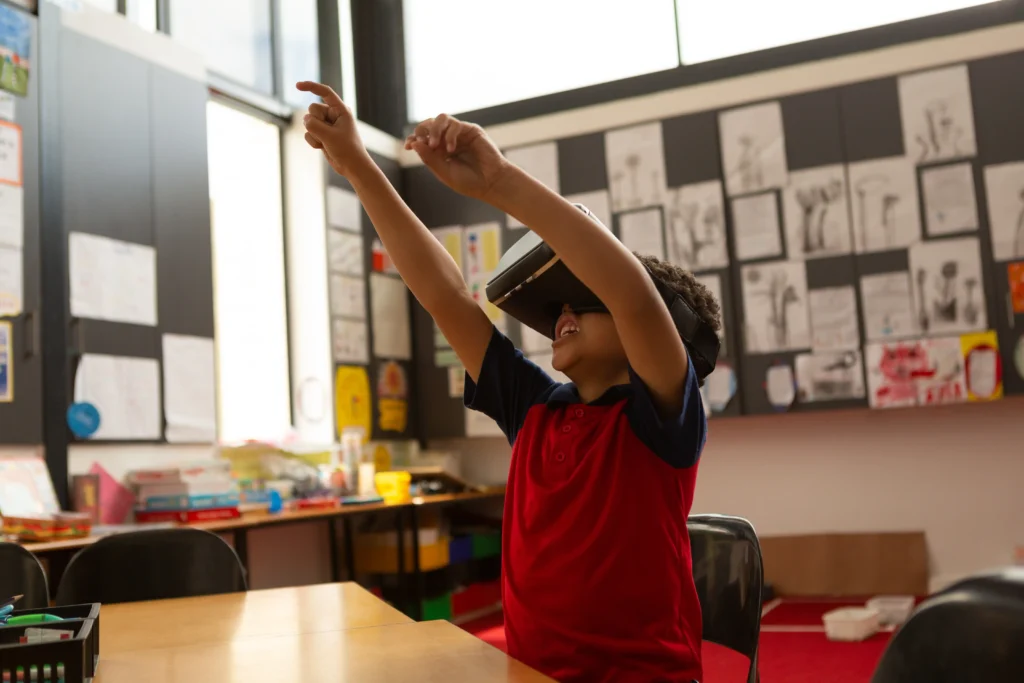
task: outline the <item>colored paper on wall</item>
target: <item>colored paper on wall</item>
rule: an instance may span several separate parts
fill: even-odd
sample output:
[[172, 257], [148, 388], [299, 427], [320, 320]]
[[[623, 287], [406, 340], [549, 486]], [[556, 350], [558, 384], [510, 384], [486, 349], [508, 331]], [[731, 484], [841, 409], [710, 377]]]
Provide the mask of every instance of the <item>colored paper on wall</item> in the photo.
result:
[[0, 5], [0, 52], [3, 56], [0, 60], [0, 88], [20, 96], [27, 96], [31, 59], [31, 27], [29, 18], [25, 13]]
[[464, 275], [468, 283], [486, 279], [497, 267], [501, 254], [502, 249], [500, 224], [493, 222], [467, 227], [464, 233]]
[[1003, 393], [1002, 361], [999, 351], [998, 337], [995, 331], [984, 332], [964, 335], [960, 337], [961, 349], [965, 364], [966, 381], [969, 401], [975, 402], [1002, 399]]
[[458, 266], [460, 271], [463, 272], [463, 228], [460, 226], [449, 226], [451, 227], [437, 228], [432, 231], [435, 237], [452, 257]]
[[336, 371], [335, 386], [335, 405], [337, 430], [340, 435], [345, 429], [354, 428], [361, 429], [367, 441], [372, 430], [372, 416], [369, 378], [365, 368], [352, 366], [339, 366]]
[[13, 352], [12, 325], [8, 322], [0, 322], [0, 403], [12, 402], [14, 397], [13, 376]]
[[118, 525], [126, 522], [135, 502], [135, 497], [131, 490], [123, 485], [98, 463], [94, 463], [88, 473], [98, 476], [99, 484], [99, 512], [100, 522], [105, 525]]
[[966, 402], [967, 398], [967, 382], [964, 359], [960, 340], [957, 336], [948, 338], [929, 339], [924, 343], [927, 355], [927, 369], [918, 380], [918, 396], [920, 405], [931, 405]]
[[449, 398], [460, 398], [464, 395], [465, 383], [465, 369], [460, 365], [448, 367], [448, 376]]
[[917, 406], [918, 396], [916, 382], [917, 378], [925, 375], [928, 370], [928, 357], [923, 342], [919, 341], [885, 343], [869, 343], [865, 348], [865, 360], [869, 400], [869, 405], [873, 408], [887, 408]]
[[[22, 170], [22, 130], [19, 125], [5, 121], [0, 121], [0, 183], [18, 187], [22, 186], [23, 181]], [[3, 70], [2, 61], [0, 61], [0, 71]], [[4, 77], [0, 75], [0, 83]]]
[[1008, 263], [1008, 277], [1009, 287], [1013, 311], [1016, 314], [1024, 313], [1024, 262]]
[[380, 431], [401, 433], [406, 431], [408, 420], [408, 384], [404, 368], [393, 360], [381, 364], [378, 374], [377, 388], [379, 421]]

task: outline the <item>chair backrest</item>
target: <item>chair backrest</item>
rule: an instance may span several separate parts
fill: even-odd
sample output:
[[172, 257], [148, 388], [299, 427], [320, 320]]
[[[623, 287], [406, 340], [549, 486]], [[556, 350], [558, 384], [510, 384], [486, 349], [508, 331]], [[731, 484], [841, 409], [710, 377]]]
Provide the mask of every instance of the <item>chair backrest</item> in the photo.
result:
[[757, 680], [757, 657], [762, 607], [763, 571], [761, 549], [754, 529], [747, 520], [736, 517], [717, 515], [693, 515], [687, 520], [693, 561], [693, 573], [703, 614], [703, 639], [727, 647], [747, 656], [751, 660], [747, 679], [752, 683]]
[[872, 678], [872, 683], [910, 683], [919, 681], [933, 683], [961, 683], [965, 681], [984, 681], [988, 683], [1017, 683], [1024, 679], [1024, 569], [1010, 569], [967, 579], [922, 602], [889, 643]]
[[105, 537], [76, 554], [68, 565], [58, 588], [56, 600], [58, 605], [98, 602], [105, 603], [119, 603], [246, 591], [244, 570], [234, 549], [218, 536], [209, 532], [187, 527], [129, 532]]
[[22, 599], [15, 605], [16, 609], [46, 608], [49, 604], [49, 594], [46, 574], [37, 558], [22, 546], [12, 543], [0, 542], [0, 601], [16, 595], [23, 595]]

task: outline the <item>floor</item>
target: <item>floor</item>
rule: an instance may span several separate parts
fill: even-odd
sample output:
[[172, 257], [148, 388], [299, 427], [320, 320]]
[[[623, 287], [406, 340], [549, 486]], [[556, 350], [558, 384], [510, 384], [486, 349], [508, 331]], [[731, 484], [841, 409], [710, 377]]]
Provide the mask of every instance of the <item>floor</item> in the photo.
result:
[[[774, 600], [765, 606], [762, 621], [759, 670], [761, 683], [868, 683], [892, 632], [882, 632], [865, 641], [856, 643], [842, 643], [826, 640], [822, 623], [822, 614], [839, 607], [862, 605], [864, 601], [808, 599]], [[746, 681], [749, 663], [745, 656], [711, 643], [705, 643], [703, 650], [705, 683], [740, 683]], [[502, 614], [498, 613], [463, 625], [465, 629], [500, 649], [505, 649]]]

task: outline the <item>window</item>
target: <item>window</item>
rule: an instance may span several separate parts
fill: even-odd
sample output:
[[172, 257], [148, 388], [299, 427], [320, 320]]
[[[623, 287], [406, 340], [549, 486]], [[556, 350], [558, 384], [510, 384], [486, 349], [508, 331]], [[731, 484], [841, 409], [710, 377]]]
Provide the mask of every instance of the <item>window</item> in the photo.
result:
[[213, 72], [266, 94], [273, 94], [273, 70], [271, 44], [271, 0], [170, 0], [169, 30], [174, 38], [204, 55], [208, 68]]
[[864, 0], [827, 6], [816, 0], [714, 0], [677, 0], [680, 44], [683, 64], [692, 64], [897, 22], [977, 5], [987, 4], [998, 0]]
[[291, 428], [291, 410], [287, 330], [280, 131], [275, 125], [212, 101], [208, 106], [208, 142], [214, 273], [214, 298], [218, 380], [219, 438], [226, 442], [253, 439], [279, 440]]
[[633, 0], [629, 2], [596, 4], [591, 0], [521, 0], [517, 2], [481, 2], [477, 0], [405, 0], [403, 7], [406, 60], [410, 118], [417, 121], [443, 111], [462, 112], [676, 67], [678, 56], [673, 0]]
[[130, 21], [151, 32], [156, 32], [157, 28], [157, 9], [156, 0], [127, 0], [125, 7], [125, 14]]
[[319, 62], [319, 46], [317, 4], [316, 0], [288, 0], [286, 9], [283, 2], [279, 16], [280, 53], [282, 73], [282, 98], [291, 105], [301, 107], [319, 99], [306, 93], [299, 92], [293, 87], [296, 82], [302, 80], [319, 80], [320, 71]]

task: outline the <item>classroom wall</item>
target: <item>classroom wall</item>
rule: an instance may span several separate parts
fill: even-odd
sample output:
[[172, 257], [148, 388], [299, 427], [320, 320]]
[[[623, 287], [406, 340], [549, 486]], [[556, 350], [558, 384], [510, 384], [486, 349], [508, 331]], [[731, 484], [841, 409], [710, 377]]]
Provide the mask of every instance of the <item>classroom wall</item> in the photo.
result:
[[[708, 444], [701, 461], [693, 512], [741, 515], [749, 519], [762, 536], [828, 532], [925, 531], [929, 552], [932, 589], [936, 589], [971, 573], [1012, 564], [1015, 547], [1024, 544], [1024, 500], [1019, 485], [1024, 479], [1024, 458], [1019, 457], [1024, 437], [1024, 397], [985, 405], [960, 405], [892, 411], [856, 410], [824, 413], [732, 418], [711, 421]], [[507, 476], [510, 448], [501, 438], [431, 442], [431, 448], [461, 450], [464, 475], [474, 481], [497, 484]]]
[[[1020, 443], [1024, 443], [1023, 398], [1011, 398], [992, 404], [885, 411], [858, 410], [760, 416], [713, 420], [698, 482], [694, 512], [735, 514], [749, 518], [762, 535], [923, 530], [930, 548], [932, 587], [939, 587], [970, 573], [1012, 563], [1016, 544], [1024, 544], [1019, 522], [1024, 514], [1024, 499], [1016, 487], [1024, 471]], [[1019, 50], [1024, 43], [1024, 23], [983, 30], [747, 76], [495, 126], [488, 133], [504, 148], [600, 131], [653, 119], [717, 108]], [[483, 483], [498, 483], [508, 475], [509, 447], [502, 439], [450, 439], [430, 442], [431, 449], [462, 451], [464, 476]], [[417, 159], [406, 154], [403, 164], [416, 167]]]

